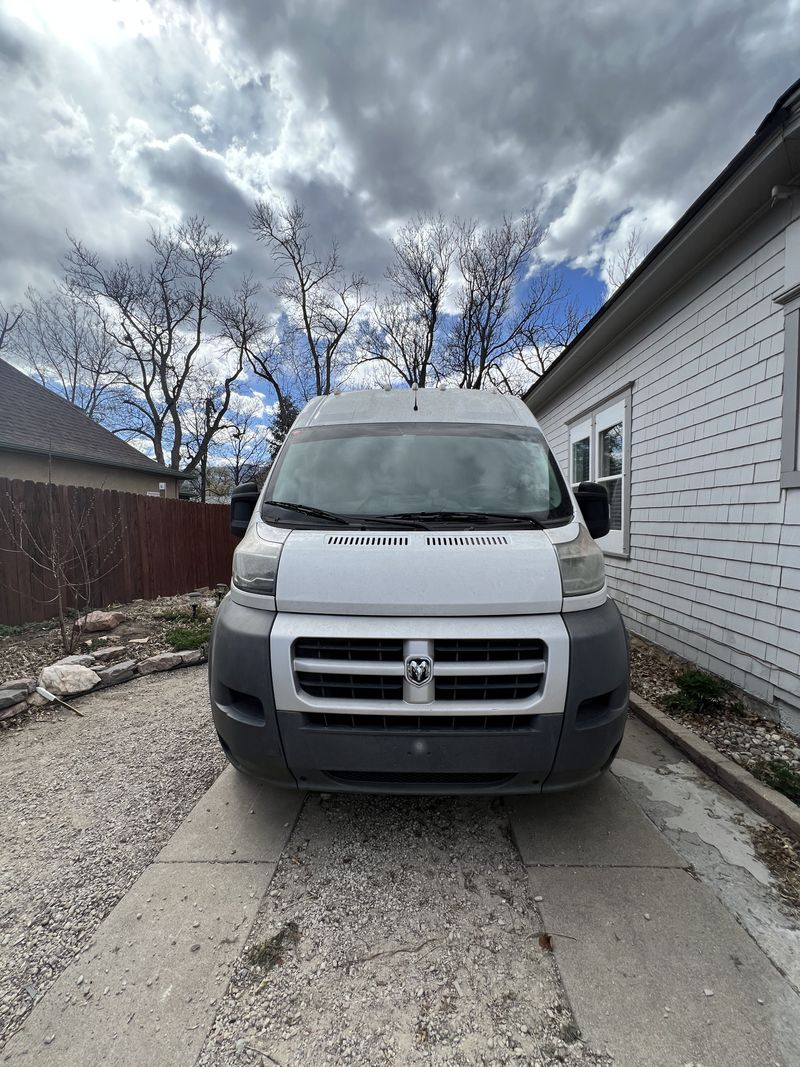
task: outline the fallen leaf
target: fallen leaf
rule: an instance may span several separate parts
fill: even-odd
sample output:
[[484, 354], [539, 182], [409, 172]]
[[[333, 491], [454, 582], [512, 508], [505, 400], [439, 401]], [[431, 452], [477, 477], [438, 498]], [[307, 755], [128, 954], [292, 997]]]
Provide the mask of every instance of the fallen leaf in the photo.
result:
[[551, 935], [545, 932], [539, 934], [538, 940], [540, 947], [547, 952], [553, 952], [553, 941]]

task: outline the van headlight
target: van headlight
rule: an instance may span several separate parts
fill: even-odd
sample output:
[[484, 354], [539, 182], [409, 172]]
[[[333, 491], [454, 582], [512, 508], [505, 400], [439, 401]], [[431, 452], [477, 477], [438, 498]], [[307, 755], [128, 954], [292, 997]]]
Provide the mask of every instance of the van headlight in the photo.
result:
[[604, 556], [585, 527], [581, 524], [576, 538], [568, 543], [554, 543], [561, 573], [562, 589], [564, 597], [584, 595], [598, 591], [603, 587], [605, 581]]
[[234, 552], [232, 582], [237, 588], [254, 593], [274, 595], [278, 565], [283, 543], [262, 540], [252, 527], [247, 533]]

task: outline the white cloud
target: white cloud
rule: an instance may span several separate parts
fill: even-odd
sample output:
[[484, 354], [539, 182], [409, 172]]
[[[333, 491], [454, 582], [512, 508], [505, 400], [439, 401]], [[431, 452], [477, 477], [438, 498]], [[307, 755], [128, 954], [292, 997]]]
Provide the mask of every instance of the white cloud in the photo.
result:
[[269, 286], [272, 266], [248, 232], [248, 208], [256, 196], [296, 196], [306, 204], [319, 245], [337, 237], [347, 266], [381, 279], [391, 236], [402, 222], [419, 211], [456, 213], [488, 223], [528, 207], [539, 207], [551, 233], [544, 250], [549, 260], [584, 265], [601, 274], [631, 225], [653, 244], [742, 145], [777, 96], [795, 78], [798, 0], [708, 0], [691, 12], [653, 0], [586, 5], [573, 0], [543, 0], [527, 10], [509, 0], [498, 0], [491, 20], [479, 0], [445, 0], [420, 11], [386, 0], [357, 5], [347, 0], [274, 0], [267, 19], [261, 0], [87, 0], [75, 5], [47, 0], [6, 0], [0, 19], [0, 191], [6, 205], [0, 298], [18, 300], [28, 282], [43, 286], [57, 270], [66, 228], [110, 256], [136, 254], [149, 225], [201, 212], [235, 243], [237, 271], [254, 270]]
[[189, 108], [189, 112], [203, 133], [210, 133], [214, 128], [214, 123], [212, 113], [206, 108], [196, 103]]

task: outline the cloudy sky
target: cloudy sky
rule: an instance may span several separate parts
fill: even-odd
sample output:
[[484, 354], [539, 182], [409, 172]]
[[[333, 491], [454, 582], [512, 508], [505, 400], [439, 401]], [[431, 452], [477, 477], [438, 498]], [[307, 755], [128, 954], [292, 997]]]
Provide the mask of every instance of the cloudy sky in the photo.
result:
[[306, 204], [319, 238], [338, 237], [347, 266], [378, 281], [387, 259], [387, 235], [416, 211], [442, 210], [488, 222], [532, 205], [550, 225], [546, 256], [569, 265], [588, 300], [601, 293], [603, 260], [635, 225], [652, 244], [741, 147], [780, 93], [800, 74], [800, 0], [624, 0], [361, 0], [6, 0], [0, 0], [0, 299], [11, 304], [30, 283], [44, 288], [57, 271], [66, 229], [108, 254], [136, 254], [149, 225], [202, 213], [237, 244], [237, 268], [265, 273], [269, 266], [247, 232], [248, 210], [255, 196], [296, 196]]

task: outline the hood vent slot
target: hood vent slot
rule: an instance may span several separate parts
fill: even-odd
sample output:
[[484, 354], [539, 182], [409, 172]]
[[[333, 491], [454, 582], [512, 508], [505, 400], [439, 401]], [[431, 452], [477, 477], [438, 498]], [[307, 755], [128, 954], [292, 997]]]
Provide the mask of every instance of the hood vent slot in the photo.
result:
[[483, 546], [499, 546], [506, 545], [510, 542], [507, 537], [502, 535], [478, 534], [442, 534], [426, 536], [426, 544], [431, 547], [460, 547]]
[[400, 535], [362, 534], [346, 535], [342, 534], [329, 536], [326, 543], [330, 546], [347, 547], [365, 546], [380, 547], [407, 547], [409, 537]]
[[[508, 537], [500, 534], [454, 533], [425, 535], [425, 547], [471, 547], [480, 546], [499, 547], [510, 543]], [[391, 535], [362, 533], [360, 534], [340, 534], [328, 536], [326, 545], [336, 547], [409, 547], [409, 537], [404, 535]]]

